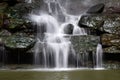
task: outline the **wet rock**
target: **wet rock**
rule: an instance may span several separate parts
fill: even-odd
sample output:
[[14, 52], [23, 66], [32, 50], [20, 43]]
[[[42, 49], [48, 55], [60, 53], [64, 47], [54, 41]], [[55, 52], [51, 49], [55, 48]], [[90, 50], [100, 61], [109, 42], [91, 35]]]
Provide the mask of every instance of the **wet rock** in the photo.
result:
[[[0, 62], [1, 62], [3, 57], [2, 58], [4, 51], [5, 53], [4, 49], [5, 51], [3, 42], [0, 37]], [[0, 65], [1, 67], [1, 64]]]
[[99, 30], [103, 30], [102, 25], [103, 27], [104, 21], [104, 20], [102, 16], [100, 15], [83, 15], [80, 20], [78, 24], [80, 27], [87, 27]]
[[34, 30], [33, 29], [32, 27], [33, 27], [31, 22], [28, 20], [22, 17], [25, 16], [23, 14], [19, 14], [19, 11], [15, 10], [17, 9], [10, 8], [6, 10], [8, 10], [9, 11], [5, 11], [5, 15], [3, 17], [2, 28], [5, 29], [6, 29], [11, 32], [14, 33], [14, 32], [23, 31], [28, 33], [29, 31], [30, 33]]
[[[120, 21], [118, 20], [113, 19], [115, 18], [109, 18], [105, 20], [104, 23], [103, 27], [105, 32], [111, 33], [114, 34], [120, 34]], [[118, 16], [119, 19], [120, 17], [120, 16]], [[116, 17], [116, 18], [117, 18], [117, 17]]]
[[48, 8], [46, 4], [45, 5], [44, 0], [33, 0], [32, 3], [27, 3], [27, 0], [23, 0], [25, 1], [21, 0], [17, 1], [20, 2], [14, 6], [10, 7], [19, 14], [23, 16], [24, 14], [26, 16], [27, 15], [32, 12], [32, 13], [39, 14], [38, 10], [39, 11], [40, 10], [44, 10], [48, 11], [46, 9]]
[[112, 47], [103, 48], [103, 52], [106, 53], [115, 53], [113, 54], [117, 53], [120, 53], [120, 45], [119, 47], [115, 46], [110, 46]]
[[0, 55], [1, 55], [5, 52], [4, 49], [5, 51], [4, 45], [6, 38], [10, 36], [12, 34], [6, 30], [0, 30]]
[[92, 14], [93, 12], [93, 14], [98, 13], [102, 13], [104, 9], [105, 5], [102, 3], [98, 3], [100, 4], [97, 4], [89, 8], [87, 12], [88, 13]]
[[69, 24], [65, 26], [64, 29], [64, 33], [67, 34], [73, 34], [73, 32], [74, 26], [71, 24]]
[[104, 62], [103, 66], [105, 67], [103, 68], [110, 69], [120, 69], [120, 62], [118, 61], [113, 61], [112, 60]]
[[103, 34], [101, 37], [101, 39], [102, 45], [107, 46], [120, 46], [120, 35], [110, 34]]
[[33, 36], [27, 35], [24, 33], [15, 33], [15, 34], [9, 37], [5, 40], [5, 47], [8, 51], [15, 52], [23, 52], [28, 50], [34, 46], [35, 40]]
[[95, 52], [96, 50], [96, 48], [98, 44], [100, 41], [100, 40], [99, 36], [86, 35], [83, 35], [79, 36], [71, 36], [71, 39], [70, 40], [73, 46], [73, 48], [74, 48], [76, 53], [82, 53], [86, 51], [90, 52], [91, 51]]
[[9, 31], [5, 30], [0, 30], [0, 37], [7, 37], [11, 35], [11, 33]]
[[[2, 21], [2, 28], [6, 29], [12, 32], [16, 32], [21, 30], [24, 29], [25, 26], [24, 25], [26, 22], [26, 20], [24, 19], [22, 14], [19, 14], [19, 11], [13, 8], [14, 7], [11, 7], [7, 8], [4, 12], [3, 21], [2, 19], [3, 23]], [[20, 9], [20, 8], [19, 7], [19, 9]]]
[[85, 28], [86, 27], [94, 29], [100, 31], [104, 33], [104, 32], [116, 34], [120, 34], [120, 15], [118, 14], [103, 14], [99, 15], [86, 15], [82, 16], [78, 24], [80, 27], [84, 27]]
[[3, 24], [3, 28], [9, 30], [11, 32], [15, 32], [25, 29], [25, 24], [24, 26], [25, 22], [23, 19], [5, 19]]

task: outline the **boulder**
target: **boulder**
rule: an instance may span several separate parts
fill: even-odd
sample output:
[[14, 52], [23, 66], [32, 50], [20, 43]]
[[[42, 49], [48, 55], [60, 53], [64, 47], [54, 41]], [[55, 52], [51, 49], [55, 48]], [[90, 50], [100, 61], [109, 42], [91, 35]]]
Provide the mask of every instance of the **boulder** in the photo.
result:
[[80, 20], [78, 24], [80, 27], [87, 27], [99, 30], [103, 30], [102, 27], [103, 23], [104, 25], [104, 20], [102, 16], [103, 15], [83, 15]]
[[120, 35], [110, 34], [103, 34], [101, 37], [101, 41], [102, 45], [107, 46], [120, 46]]
[[86, 51], [91, 52], [96, 52], [96, 48], [98, 44], [100, 41], [100, 40], [99, 36], [87, 35], [82, 35], [80, 36], [71, 36], [70, 40], [72, 45], [74, 46], [72, 47], [76, 50], [75, 51], [77, 54], [82, 53]]
[[15, 34], [9, 37], [5, 40], [5, 46], [6, 50], [13, 52], [23, 52], [28, 50], [34, 46], [35, 40], [33, 36], [25, 34], [26, 33], [15, 33]]
[[90, 7], [86, 13], [94, 14], [98, 13], [102, 13], [104, 9], [105, 5], [102, 3], [100, 3], [95, 5], [91, 7]]
[[67, 34], [73, 34], [74, 25], [73, 24], [69, 24], [65, 26], [64, 29], [64, 33]]

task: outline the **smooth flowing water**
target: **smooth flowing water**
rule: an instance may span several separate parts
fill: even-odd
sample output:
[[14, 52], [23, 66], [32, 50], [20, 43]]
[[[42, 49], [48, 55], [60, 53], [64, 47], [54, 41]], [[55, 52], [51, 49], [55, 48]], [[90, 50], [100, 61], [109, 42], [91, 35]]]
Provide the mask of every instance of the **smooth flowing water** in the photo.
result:
[[[70, 41], [66, 36], [83, 35], [87, 35], [87, 34], [84, 29], [79, 27], [77, 24], [78, 24], [78, 20], [80, 19], [80, 15], [76, 16], [77, 15], [72, 15], [68, 14], [65, 8], [60, 5], [59, 0], [44, 0], [44, 3], [46, 3], [48, 7], [48, 12], [46, 13], [40, 11], [40, 13], [38, 14], [32, 14], [32, 12], [29, 16], [29, 18], [33, 23], [33, 24], [37, 25], [37, 33], [36, 38], [37, 42], [34, 49], [35, 49], [34, 60], [35, 65], [41, 65], [45, 68], [51, 68], [49, 67], [56, 68], [66, 68], [70, 67], [69, 62], [70, 57], [69, 59], [70, 54], [72, 55], [71, 59], [77, 56], [77, 58], [72, 61], [77, 63], [74, 64], [74, 67], [78, 67], [79, 61], [77, 60], [81, 60], [82, 57], [78, 57], [80, 56], [75, 53], [75, 52]], [[96, 51], [96, 67], [98, 68], [102, 67], [102, 55], [101, 51], [102, 49], [99, 44]], [[69, 32], [69, 26], [72, 27], [72, 32], [67, 34], [66, 35], [65, 29], [68, 29]], [[85, 57], [84, 55], [84, 60], [87, 60], [89, 56], [88, 56], [89, 55], [86, 53], [83, 54], [87, 54]], [[62, 13], [62, 17], [64, 17], [64, 20], [60, 20], [60, 18]], [[54, 7], [52, 6], [54, 3]], [[84, 61], [81, 62], [84, 63]], [[41, 56], [42, 54], [42, 58]]]
[[96, 54], [96, 68], [102, 68], [103, 66], [102, 67], [103, 63], [103, 61], [102, 57], [103, 59], [103, 54], [102, 45], [100, 44], [97, 45]]

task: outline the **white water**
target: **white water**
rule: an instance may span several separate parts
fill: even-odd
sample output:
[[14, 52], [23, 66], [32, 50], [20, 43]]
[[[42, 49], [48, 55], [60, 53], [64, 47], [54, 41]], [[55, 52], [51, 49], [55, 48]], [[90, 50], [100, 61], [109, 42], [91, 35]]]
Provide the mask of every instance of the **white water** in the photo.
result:
[[[56, 69], [59, 68], [64, 69], [62, 68], [67, 68], [69, 67], [68, 62], [69, 54], [72, 53], [73, 57], [77, 56], [79, 60], [80, 58], [71, 47], [71, 43], [68, 38], [64, 37], [68, 34], [64, 34], [64, 29], [68, 24], [72, 24], [74, 26], [72, 35], [87, 35], [87, 34], [84, 29], [79, 27], [77, 24], [78, 24], [78, 20], [80, 19], [80, 15], [77, 16], [73, 15], [67, 14], [65, 9], [62, 7], [58, 1], [59, 0], [44, 0], [44, 1], [48, 6], [48, 13], [40, 13], [39, 15], [31, 14], [30, 13], [30, 18], [36, 25], [37, 23], [37, 38], [36, 36], [37, 42], [35, 46], [35, 64], [38, 65], [40, 64], [40, 52], [42, 51], [43, 56], [43, 60], [44, 64], [43, 63], [44, 68], [48, 68], [52, 66], [50, 64], [52, 63]], [[101, 68], [102, 66], [102, 48], [100, 44], [97, 46], [96, 55], [96, 68]], [[55, 6], [55, 13], [52, 12], [54, 12], [51, 8], [51, 3], [54, 3], [56, 5], [59, 5], [60, 8], [63, 13], [64, 18], [65, 16], [65, 21], [63, 22], [59, 22], [58, 17], [58, 11]], [[44, 26], [45, 31], [40, 32], [42, 31], [41, 30]], [[84, 56], [83, 58], [88, 58], [88, 54], [87, 53], [87, 57]], [[41, 37], [42, 34], [42, 39]], [[42, 44], [42, 49], [41, 47]], [[86, 60], [88, 59], [83, 59]], [[77, 64], [79, 64], [78, 62]], [[70, 50], [71, 49], [73, 50]], [[73, 52], [70, 52], [71, 51]], [[53, 59], [50, 59], [51, 58]], [[53, 61], [50, 61], [51, 60]], [[84, 65], [84, 62], [83, 63]]]
[[[55, 55], [54, 56], [55, 63], [55, 67], [62, 67], [66, 68], [68, 63], [68, 56], [69, 52], [68, 54], [69, 49], [70, 41], [65, 38], [64, 37], [62, 33], [61, 32], [61, 28], [56, 19], [52, 16], [45, 14], [47, 15], [31, 15], [31, 20], [33, 20], [38, 26], [37, 28], [39, 32], [39, 28], [40, 30], [41, 28], [40, 29], [41, 25], [45, 24], [44, 28], [45, 26], [46, 28], [46, 32], [42, 33], [45, 35], [44, 38], [43, 42], [45, 42], [47, 46], [45, 51], [44, 49], [43, 51], [45, 64], [44, 65], [48, 67], [50, 66], [46, 64], [49, 62], [47, 62], [46, 55], [51, 54]], [[36, 54], [35, 52], [35, 63], [39, 63], [37, 58], [39, 58], [38, 53], [39, 55], [39, 51], [38, 47], [39, 49], [39, 44], [42, 42], [39, 38], [39, 37], [41, 33], [38, 32], [37, 35], [38, 42], [36, 43], [35, 50]]]
[[104, 63], [102, 63], [103, 61], [102, 57], [103, 55], [102, 45], [100, 44], [97, 45], [96, 54], [96, 68], [103, 68], [102, 64]]

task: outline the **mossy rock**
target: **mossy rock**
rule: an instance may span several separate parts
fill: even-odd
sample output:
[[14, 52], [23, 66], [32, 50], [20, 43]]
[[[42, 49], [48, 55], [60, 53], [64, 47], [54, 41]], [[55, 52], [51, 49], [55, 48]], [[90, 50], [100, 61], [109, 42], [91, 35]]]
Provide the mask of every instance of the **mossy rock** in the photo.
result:
[[120, 14], [104, 14], [104, 22], [103, 27], [105, 32], [113, 34], [118, 34], [119, 36], [120, 32]]
[[73, 47], [77, 54], [82, 53], [86, 51], [91, 52], [96, 52], [96, 48], [98, 44], [99, 42], [100, 44], [100, 37], [99, 36], [87, 35], [83, 35], [79, 36], [71, 36], [71, 39], [70, 40], [73, 46]]
[[98, 31], [109, 33], [118, 34], [120, 34], [120, 15], [118, 14], [99, 14], [97, 15], [83, 15], [80, 20], [78, 24], [80, 27], [84, 27], [85, 29], [85, 27], [94, 29]]
[[102, 26], [104, 22], [103, 17], [100, 15], [83, 15], [80, 20], [78, 24], [80, 27], [87, 27], [99, 30], [101, 30], [99, 31], [103, 30]]
[[103, 48], [103, 52], [106, 53], [115, 53], [113, 54], [117, 53], [120, 53], [120, 45], [119, 47], [115, 46], [110, 46], [112, 47]]
[[3, 29], [4, 30], [0, 30], [0, 36], [3, 37], [7, 37], [11, 35], [12, 34], [8, 31]]
[[14, 33], [15, 32], [22, 31], [29, 28], [26, 28], [30, 26], [27, 24], [31, 24], [29, 23], [30, 21], [24, 18], [25, 14], [27, 14], [29, 13], [25, 11], [27, 10], [25, 7], [26, 10], [21, 9], [23, 8], [23, 5], [19, 5], [19, 7], [16, 6], [7, 8], [5, 12], [6, 17], [5, 15], [3, 22], [3, 27], [2, 28], [9, 30], [9, 31]]
[[4, 44], [4, 40], [5, 41], [7, 37], [11, 36], [11, 33], [9, 31], [5, 30], [0, 30], [0, 43], [3, 44]]
[[35, 41], [34, 37], [32, 37], [23, 33], [15, 33], [15, 34], [9, 37], [5, 40], [5, 47], [8, 51], [15, 52], [21, 52], [26, 51], [33, 47], [35, 42]]

